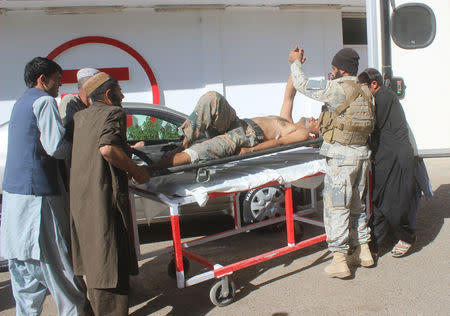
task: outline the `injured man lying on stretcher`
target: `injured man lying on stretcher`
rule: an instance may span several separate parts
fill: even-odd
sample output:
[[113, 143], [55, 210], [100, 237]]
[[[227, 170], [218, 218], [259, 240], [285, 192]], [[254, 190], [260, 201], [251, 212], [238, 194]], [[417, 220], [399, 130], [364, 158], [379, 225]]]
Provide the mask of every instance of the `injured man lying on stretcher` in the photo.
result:
[[[208, 92], [200, 98], [193, 112], [180, 128], [182, 129], [184, 136], [181, 146], [165, 155], [160, 161], [153, 165], [152, 169], [164, 168], [220, 158], [289, 144], [308, 140], [310, 136], [319, 134], [319, 126], [316, 118], [301, 118], [295, 124], [292, 118], [293, 101], [296, 93], [290, 76], [287, 82], [280, 116], [268, 116], [249, 119], [239, 119], [234, 110], [223, 96], [216, 92]], [[197, 140], [208, 138], [202, 141]]]

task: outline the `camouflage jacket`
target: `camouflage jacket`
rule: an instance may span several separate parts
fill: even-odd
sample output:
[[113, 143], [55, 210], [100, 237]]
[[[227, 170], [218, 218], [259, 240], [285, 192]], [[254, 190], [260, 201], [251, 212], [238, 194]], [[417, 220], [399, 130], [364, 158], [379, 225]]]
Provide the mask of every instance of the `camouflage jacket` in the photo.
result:
[[[346, 80], [351, 80], [357, 82], [357, 78], [353, 76], [347, 76], [332, 80], [318, 79], [308, 79], [303, 72], [302, 65], [299, 61], [296, 61], [291, 64], [291, 69], [293, 84], [297, 91], [317, 101], [324, 102], [331, 112], [346, 100], [346, 96], [342, 86], [338, 83]], [[367, 145], [355, 145], [345, 146], [336, 142], [332, 144], [324, 141], [320, 150], [320, 154], [326, 157], [348, 159], [368, 159], [370, 156], [370, 151]]]

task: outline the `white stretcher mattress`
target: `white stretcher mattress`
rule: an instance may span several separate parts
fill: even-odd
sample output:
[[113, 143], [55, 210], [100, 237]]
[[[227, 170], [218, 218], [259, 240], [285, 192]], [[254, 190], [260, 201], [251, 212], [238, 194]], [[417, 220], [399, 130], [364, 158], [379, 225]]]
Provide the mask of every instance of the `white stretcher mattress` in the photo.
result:
[[275, 181], [281, 184], [285, 184], [290, 183], [296, 186], [308, 188], [313, 188], [319, 185], [322, 181], [322, 177], [302, 178], [314, 175], [318, 173], [324, 173], [325, 169], [325, 159], [319, 155], [319, 150], [314, 148], [307, 148], [303, 147], [285, 151], [228, 163], [207, 167], [210, 171], [210, 181], [203, 183], [197, 183], [195, 179], [196, 175], [196, 171], [188, 171], [152, 178], [149, 183], [137, 187], [149, 192], [157, 193], [161, 193], [167, 196], [192, 196], [201, 207], [205, 205], [209, 198], [208, 194], [215, 192], [228, 193], [232, 192], [245, 191]]

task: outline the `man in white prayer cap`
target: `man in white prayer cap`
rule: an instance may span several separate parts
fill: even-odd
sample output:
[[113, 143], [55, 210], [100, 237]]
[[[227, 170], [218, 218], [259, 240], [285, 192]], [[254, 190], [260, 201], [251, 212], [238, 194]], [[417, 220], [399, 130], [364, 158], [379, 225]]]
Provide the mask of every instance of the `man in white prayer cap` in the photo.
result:
[[[90, 78], [99, 72], [99, 70], [92, 68], [81, 68], [77, 73], [78, 91], [78, 95], [69, 94], [65, 95], [62, 99], [58, 107], [63, 125], [66, 130], [65, 137], [64, 137], [67, 141], [72, 142], [73, 138], [74, 125], [73, 118], [74, 114], [79, 111], [86, 109], [89, 105], [89, 101], [88, 96], [86, 92], [83, 87], [83, 84]], [[68, 190], [68, 181], [70, 167], [71, 163], [71, 155], [68, 155], [65, 160], [65, 165], [66, 171], [60, 171], [64, 174], [63, 178], [65, 179], [66, 189]]]
[[59, 110], [63, 125], [66, 129], [66, 139], [72, 140], [73, 136], [73, 115], [77, 112], [81, 110], [86, 109], [89, 105], [88, 97], [86, 93], [83, 88], [84, 82], [100, 71], [93, 68], [81, 68], [77, 73], [78, 91], [78, 95], [74, 95], [70, 94], [64, 96], [59, 105]]

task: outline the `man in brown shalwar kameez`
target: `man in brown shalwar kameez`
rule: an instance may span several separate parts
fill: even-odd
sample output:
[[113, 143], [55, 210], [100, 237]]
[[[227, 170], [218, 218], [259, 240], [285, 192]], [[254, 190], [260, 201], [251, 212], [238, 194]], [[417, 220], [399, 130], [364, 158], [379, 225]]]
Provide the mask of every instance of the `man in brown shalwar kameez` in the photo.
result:
[[89, 297], [96, 315], [128, 315], [129, 275], [137, 275], [138, 269], [133, 237], [133, 228], [130, 213], [130, 205], [128, 191], [128, 177], [136, 183], [144, 183], [150, 181], [146, 168], [135, 164], [130, 158], [130, 149], [126, 141], [126, 117], [121, 105], [123, 95], [117, 80], [101, 72], [92, 77], [83, 85], [93, 105], [74, 115], [74, 133], [70, 182], [71, 197], [70, 202], [74, 274], [86, 276]]

